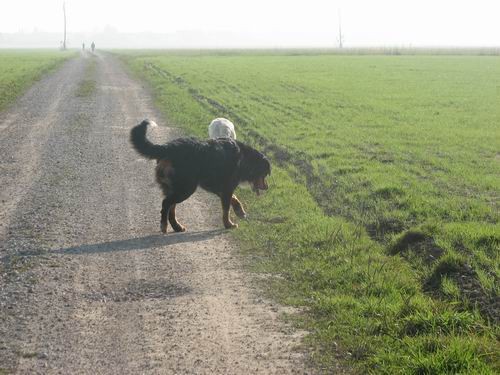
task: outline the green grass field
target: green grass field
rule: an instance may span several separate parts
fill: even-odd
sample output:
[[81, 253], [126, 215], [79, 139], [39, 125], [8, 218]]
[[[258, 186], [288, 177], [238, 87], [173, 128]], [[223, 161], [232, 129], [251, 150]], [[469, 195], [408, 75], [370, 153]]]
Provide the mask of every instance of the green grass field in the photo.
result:
[[74, 55], [74, 52], [66, 52], [43, 50], [0, 50], [0, 111], [4, 110], [6, 106], [13, 102], [21, 93], [44, 74], [56, 68], [61, 62]]
[[235, 232], [254, 270], [266, 273], [269, 293], [285, 303], [306, 308], [294, 321], [311, 332], [306, 341], [318, 366], [327, 368], [335, 361], [356, 372], [433, 374], [438, 373], [494, 373], [499, 371], [500, 266], [500, 57], [490, 56], [344, 56], [307, 54], [155, 52], [122, 53], [128, 66], [151, 85], [158, 104], [170, 121], [194, 135], [206, 138], [208, 123], [215, 117], [227, 117], [235, 123], [239, 138], [268, 153], [274, 166], [270, 190], [259, 199], [243, 189], [240, 193], [249, 208], [250, 218]]

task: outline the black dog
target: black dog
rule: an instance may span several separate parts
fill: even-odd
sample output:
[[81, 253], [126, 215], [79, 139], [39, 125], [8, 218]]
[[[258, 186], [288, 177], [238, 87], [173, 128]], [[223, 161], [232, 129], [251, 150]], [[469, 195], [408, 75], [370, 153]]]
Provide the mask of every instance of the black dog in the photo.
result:
[[252, 190], [258, 194], [260, 190], [267, 190], [268, 186], [264, 178], [271, 173], [270, 163], [264, 155], [239, 141], [221, 138], [212, 140], [202, 141], [191, 138], [180, 138], [163, 145], [155, 145], [146, 139], [147, 125], [156, 125], [148, 120], [145, 120], [131, 130], [131, 142], [136, 150], [142, 155], [148, 158], [157, 160], [156, 179], [163, 191], [165, 198], [162, 203], [161, 218], [161, 231], [167, 233], [167, 218], [175, 232], [183, 232], [186, 228], [177, 222], [175, 214], [175, 206], [185, 200], [193, 194], [198, 186], [219, 196], [222, 202], [224, 227], [228, 229], [238, 227], [229, 219], [229, 211], [231, 204], [238, 216], [246, 216], [241, 204], [233, 193], [240, 182], [249, 182], [252, 186]]

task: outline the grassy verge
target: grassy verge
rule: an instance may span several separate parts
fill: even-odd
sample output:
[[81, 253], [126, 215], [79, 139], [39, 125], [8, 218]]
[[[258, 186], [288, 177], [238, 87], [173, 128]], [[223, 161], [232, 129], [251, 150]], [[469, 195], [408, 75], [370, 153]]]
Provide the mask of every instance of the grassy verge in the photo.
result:
[[2, 111], [20, 95], [35, 81], [45, 74], [55, 69], [65, 60], [75, 55], [75, 52], [44, 51], [43, 50], [6, 50], [0, 52], [0, 111]]
[[499, 248], [500, 244], [498, 155], [500, 134], [497, 108], [500, 62], [498, 57], [375, 56], [282, 55], [220, 55], [142, 52], [122, 55], [132, 70], [152, 86], [158, 105], [170, 120], [192, 134], [206, 138], [207, 124], [218, 115], [234, 120], [240, 138], [266, 151], [274, 163], [272, 189], [259, 199], [245, 191], [239, 192], [250, 207], [250, 218], [236, 233], [256, 270], [270, 274], [269, 292], [285, 303], [306, 308], [298, 323], [312, 332], [308, 339], [318, 366], [327, 367], [339, 360], [359, 372], [396, 373], [494, 373], [499, 370]]

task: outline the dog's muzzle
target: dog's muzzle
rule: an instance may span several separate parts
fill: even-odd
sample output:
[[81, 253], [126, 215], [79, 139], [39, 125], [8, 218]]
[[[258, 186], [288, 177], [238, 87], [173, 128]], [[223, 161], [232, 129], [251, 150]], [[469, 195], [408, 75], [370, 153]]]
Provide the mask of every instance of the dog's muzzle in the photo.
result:
[[268, 190], [268, 185], [266, 181], [265, 182], [265, 178], [261, 177], [256, 180], [254, 180], [252, 186], [252, 190], [258, 195], [260, 195], [260, 190]]

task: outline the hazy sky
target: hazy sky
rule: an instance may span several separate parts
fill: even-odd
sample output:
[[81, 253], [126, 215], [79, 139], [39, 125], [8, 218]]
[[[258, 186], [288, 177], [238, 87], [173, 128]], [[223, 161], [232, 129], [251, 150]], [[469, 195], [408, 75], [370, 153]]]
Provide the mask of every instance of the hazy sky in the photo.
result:
[[[314, 45], [335, 43], [338, 33], [338, 10], [341, 9], [342, 23], [346, 46], [386, 46], [390, 45], [435, 46], [500, 46], [500, 0], [294, 0], [143, 0], [137, 1], [115, 0], [66, 0], [69, 32], [96, 32], [109, 26], [121, 32], [136, 32], [147, 31], [167, 33], [182, 31], [220, 31], [258, 35], [277, 45], [282, 41], [288, 43], [296, 37], [301, 45], [309, 42]], [[60, 31], [62, 27], [62, 0], [0, 0], [0, 32], [32, 31], [36, 29], [42, 31]]]

